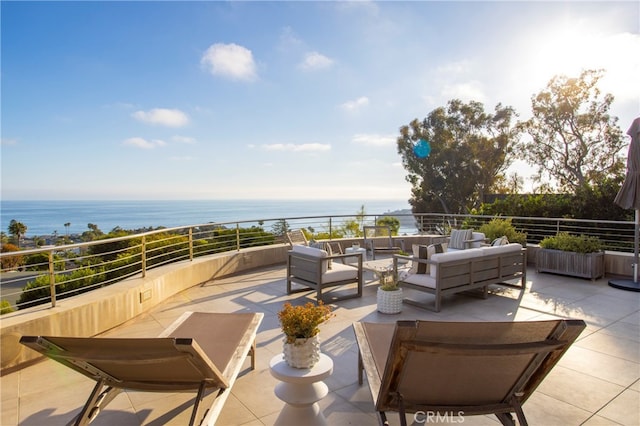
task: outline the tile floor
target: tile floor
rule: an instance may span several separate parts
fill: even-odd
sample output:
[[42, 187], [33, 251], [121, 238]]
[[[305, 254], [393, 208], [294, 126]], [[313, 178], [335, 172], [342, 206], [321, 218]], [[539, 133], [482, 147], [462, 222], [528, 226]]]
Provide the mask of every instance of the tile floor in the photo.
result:
[[[369, 275], [362, 298], [342, 301], [334, 305], [336, 316], [321, 327], [322, 351], [334, 359], [334, 372], [326, 381], [331, 393], [319, 403], [329, 425], [377, 425], [367, 384], [357, 385], [357, 349], [351, 325], [355, 321], [393, 322], [399, 319], [489, 321], [531, 320], [573, 317], [586, 320], [587, 327], [578, 340], [523, 407], [530, 425], [640, 425], [640, 293], [618, 290], [607, 285], [607, 279], [592, 281], [538, 273], [530, 269], [526, 291], [496, 286], [487, 300], [460, 294], [446, 298], [440, 314], [405, 305], [400, 315], [385, 315], [377, 312], [375, 300], [376, 284]], [[218, 420], [218, 425], [273, 425], [284, 403], [273, 394], [277, 381], [269, 374], [269, 360], [281, 351], [282, 336], [276, 315], [284, 301], [290, 300], [300, 303], [308, 299], [308, 293], [285, 295], [285, 266], [277, 266], [208, 282], [177, 295], [151, 311], [105, 334], [111, 337], [155, 337], [184, 311], [207, 311], [224, 312], [257, 311], [266, 313], [258, 334], [258, 368], [253, 372], [247, 366], [237, 380]], [[62, 425], [72, 420], [80, 409], [93, 386], [93, 382], [54, 362], [47, 360], [1, 378], [1, 425]], [[182, 425], [188, 423], [192, 394], [164, 394], [127, 392], [120, 395], [91, 423], [97, 425]], [[476, 416], [464, 418], [464, 425], [499, 425], [495, 416]], [[389, 413], [390, 425], [399, 425], [397, 414]], [[413, 295], [427, 299], [430, 295]]]

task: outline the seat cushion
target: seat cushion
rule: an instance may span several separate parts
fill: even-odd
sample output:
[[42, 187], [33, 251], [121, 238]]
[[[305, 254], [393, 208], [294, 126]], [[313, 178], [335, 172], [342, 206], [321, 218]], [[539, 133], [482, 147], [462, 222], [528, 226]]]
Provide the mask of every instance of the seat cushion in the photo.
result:
[[436, 289], [436, 282], [435, 278], [428, 274], [411, 274], [410, 272], [406, 272], [400, 276], [400, 281], [432, 289]]
[[347, 280], [356, 280], [358, 277], [358, 271], [357, 267], [345, 264], [334, 262], [332, 268], [322, 273], [322, 283], [329, 283]]

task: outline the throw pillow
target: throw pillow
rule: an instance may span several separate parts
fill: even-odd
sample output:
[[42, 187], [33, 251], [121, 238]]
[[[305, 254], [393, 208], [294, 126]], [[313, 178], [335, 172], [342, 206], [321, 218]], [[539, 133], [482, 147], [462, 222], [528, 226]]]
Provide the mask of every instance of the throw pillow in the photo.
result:
[[[413, 251], [414, 257], [421, 259], [430, 259], [433, 254], [440, 253], [445, 253], [447, 245], [445, 244], [432, 244], [427, 246], [423, 245], [413, 245]], [[411, 273], [416, 274], [428, 274], [430, 271], [430, 265], [427, 263], [417, 262], [413, 262], [411, 270]]]
[[[442, 253], [446, 252], [446, 249], [447, 245], [442, 243], [438, 243], [440, 244], [432, 244], [427, 247], [427, 259], [431, 259], [432, 256], [437, 253]], [[430, 271], [430, 266], [432, 265], [426, 264], [427, 268], [425, 273], [429, 273]]]
[[502, 237], [497, 238], [492, 241], [491, 246], [500, 246], [504, 245], [509, 244], [508, 238], [506, 236], [502, 236]]
[[470, 240], [472, 236], [473, 230], [471, 229], [466, 229], [462, 230], [452, 230], [450, 236], [449, 247], [453, 249], [462, 250], [466, 248], [465, 241]]
[[[324, 248], [327, 252], [328, 256], [329, 257], [333, 256], [333, 251], [331, 246], [328, 242], [324, 244]], [[332, 269], [332, 261], [330, 258], [327, 263], [328, 263], [328, 269]]]

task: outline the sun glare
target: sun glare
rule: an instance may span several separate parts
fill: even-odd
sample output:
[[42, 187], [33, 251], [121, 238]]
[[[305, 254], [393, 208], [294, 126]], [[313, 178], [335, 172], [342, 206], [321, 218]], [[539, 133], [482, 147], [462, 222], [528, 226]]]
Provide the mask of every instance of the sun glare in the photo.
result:
[[604, 34], [589, 31], [577, 26], [565, 26], [559, 30], [546, 32], [544, 36], [537, 36], [530, 40], [530, 62], [526, 71], [528, 80], [534, 82], [538, 85], [545, 85], [553, 77], [557, 75], [578, 76], [581, 71], [587, 69], [604, 69], [605, 73], [600, 86], [603, 91], [616, 93], [620, 96], [637, 99], [639, 95], [636, 85], [632, 84], [640, 73], [640, 57], [636, 54], [640, 49], [640, 35], [628, 33]]

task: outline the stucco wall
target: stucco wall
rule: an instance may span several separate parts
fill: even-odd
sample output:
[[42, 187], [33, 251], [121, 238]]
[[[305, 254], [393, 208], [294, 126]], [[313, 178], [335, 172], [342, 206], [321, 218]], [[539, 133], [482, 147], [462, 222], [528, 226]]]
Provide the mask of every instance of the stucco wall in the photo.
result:
[[209, 281], [214, 278], [232, 274], [247, 270], [286, 262], [287, 245], [249, 248], [241, 251], [214, 255], [168, 265], [148, 271], [145, 278], [135, 277], [79, 296], [58, 300], [55, 307], [48, 305], [26, 309], [2, 316], [0, 320], [0, 334], [1, 356], [0, 374], [7, 373], [39, 358], [38, 354], [19, 343], [20, 336], [27, 335], [95, 336], [119, 325], [156, 306], [168, 298], [190, 287]]

